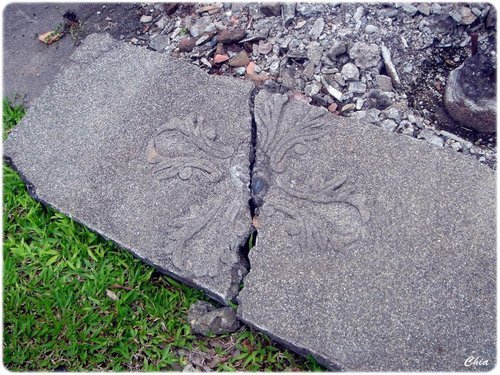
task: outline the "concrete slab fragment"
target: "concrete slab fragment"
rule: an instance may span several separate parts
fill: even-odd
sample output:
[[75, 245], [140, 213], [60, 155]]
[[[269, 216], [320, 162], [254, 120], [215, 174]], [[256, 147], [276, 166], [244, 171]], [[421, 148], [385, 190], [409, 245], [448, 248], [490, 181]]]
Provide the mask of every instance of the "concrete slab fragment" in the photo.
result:
[[[311, 354], [331, 369], [381, 371], [435, 370], [450, 371], [493, 369], [496, 360], [495, 247], [495, 180], [493, 171], [477, 162], [458, 154], [417, 140], [386, 133], [381, 129], [328, 114], [321, 109], [275, 94], [260, 92], [254, 101], [257, 127], [257, 151], [253, 182], [256, 203], [263, 205], [259, 208], [257, 245], [250, 252], [251, 270], [238, 297], [240, 319], [304, 354]], [[482, 359], [474, 364], [470, 357]]]
[[139, 257], [186, 283], [199, 287], [221, 302], [234, 298], [246, 269], [238, 250], [249, 234], [251, 220], [248, 204], [249, 155], [251, 147], [251, 117], [248, 103], [253, 84], [224, 77], [209, 76], [195, 67], [160, 54], [115, 41], [106, 34], [89, 36], [71, 57], [71, 62], [35, 102], [19, 126], [13, 131], [4, 145], [4, 154], [30, 185], [32, 193], [39, 199], [135, 253]]

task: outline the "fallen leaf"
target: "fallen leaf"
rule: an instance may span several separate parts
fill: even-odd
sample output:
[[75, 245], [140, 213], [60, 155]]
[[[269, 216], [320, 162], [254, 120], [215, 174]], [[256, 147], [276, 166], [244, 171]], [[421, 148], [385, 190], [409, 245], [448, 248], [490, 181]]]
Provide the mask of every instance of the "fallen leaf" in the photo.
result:
[[113, 300], [116, 301], [119, 299], [117, 295], [112, 291], [108, 289], [106, 291], [107, 298], [108, 297]]

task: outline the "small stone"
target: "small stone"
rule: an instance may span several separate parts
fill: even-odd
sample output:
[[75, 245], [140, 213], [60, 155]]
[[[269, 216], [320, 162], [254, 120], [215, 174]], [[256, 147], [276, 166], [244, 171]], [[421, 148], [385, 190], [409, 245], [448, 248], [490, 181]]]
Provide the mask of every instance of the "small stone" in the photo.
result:
[[229, 60], [228, 64], [233, 67], [245, 67], [249, 64], [250, 60], [248, 55], [246, 51], [244, 49], [235, 56]]
[[460, 8], [461, 22], [464, 25], [469, 25], [473, 23], [474, 23], [477, 18], [477, 17], [471, 10], [468, 6], [463, 6]]
[[211, 36], [210, 34], [206, 34], [204, 35], [203, 35], [196, 40], [195, 45], [198, 46], [203, 44], [209, 40], [210, 38], [211, 40]]
[[389, 77], [385, 75], [376, 75], [375, 77], [375, 81], [377, 86], [380, 90], [388, 92], [392, 92], [393, 88], [392, 83], [392, 79]]
[[400, 111], [396, 108], [390, 108], [384, 111], [385, 118], [391, 119], [399, 123], [401, 120], [401, 116]]
[[379, 28], [378, 27], [374, 25], [368, 24], [367, 26], [366, 24], [365, 31], [368, 35], [369, 34], [377, 33], [379, 30]]
[[495, 7], [491, 6], [485, 20], [485, 26], [488, 28], [493, 28], [496, 26], [497, 16], [496, 10]]
[[306, 3], [298, 3], [296, 6], [296, 12], [306, 17], [310, 17], [313, 16], [318, 15], [324, 12], [325, 8], [326, 7], [322, 4]]
[[269, 67], [269, 72], [273, 75], [278, 75], [279, 71], [279, 61], [277, 60], [273, 62], [272, 62], [270, 66]]
[[226, 30], [222, 30], [217, 36], [217, 40], [222, 43], [226, 44], [239, 42], [240, 40], [244, 39], [246, 34], [245, 30], [244, 30], [240, 28], [235, 28], [237, 29]]
[[237, 75], [241, 76], [245, 75], [246, 71], [246, 68], [244, 67], [237, 67], [239, 68], [235, 68], [234, 71], [236, 74]]
[[[407, 135], [412, 136], [413, 138], [415, 129], [414, 129], [413, 125], [409, 124], [406, 124], [406, 125], [403, 129], [401, 133]], [[402, 122], [403, 124], [403, 121]]]
[[332, 40], [330, 44], [327, 52], [326, 54], [329, 59], [334, 60], [338, 57], [337, 56], [347, 52], [347, 47], [346, 43], [339, 40]]
[[396, 129], [398, 125], [394, 120], [390, 119], [387, 119], [382, 121], [381, 126], [384, 130], [391, 132], [394, 132]]
[[444, 142], [443, 138], [437, 135], [432, 129], [426, 128], [422, 130], [418, 136], [419, 137], [417, 138], [424, 139], [430, 143], [435, 145], [439, 147], [443, 147], [444, 146]]
[[206, 302], [202, 301], [198, 301], [189, 308], [188, 315], [188, 319], [192, 332], [195, 334], [206, 336], [210, 334], [215, 334], [217, 335], [234, 332], [240, 327], [240, 323], [237, 318], [236, 313], [232, 308], [228, 307], [217, 308]]
[[150, 42], [149, 47], [159, 52], [163, 52], [165, 49], [169, 44], [169, 37], [166, 35], [157, 35], [157, 36], [153, 38]]
[[265, 3], [261, 5], [260, 6], [260, 11], [267, 17], [277, 16], [281, 15], [281, 4], [277, 3]]
[[135, 38], [131, 38], [130, 43], [136, 45], [140, 42], [139, 41], [138, 39], [134, 37]]
[[417, 11], [424, 15], [429, 16], [431, 11], [431, 5], [428, 3], [419, 3], [417, 7]]
[[457, 151], [457, 152], [462, 150], [463, 148], [462, 144], [460, 142], [454, 141], [451, 145], [450, 147], [454, 150]]
[[314, 23], [309, 33], [310, 38], [314, 41], [318, 39], [322, 33], [325, 25], [324, 19], [320, 17]]
[[453, 10], [449, 12], [449, 16], [454, 19], [456, 23], [461, 23], [462, 19], [461, 13], [459, 9], [454, 8]]
[[322, 46], [317, 42], [312, 42], [308, 47], [307, 53], [307, 57], [310, 61], [304, 70], [303, 74], [307, 79], [311, 79], [314, 73], [315, 73], [315, 69], [320, 63], [323, 52]]
[[349, 51], [350, 58], [355, 60], [355, 64], [359, 67], [363, 69], [372, 67], [376, 66], [380, 60], [380, 50], [378, 45], [374, 44], [368, 44], [361, 42], [355, 42]]
[[214, 30], [216, 28], [215, 27], [212, 23], [211, 17], [209, 16], [203, 16], [196, 20], [196, 22], [191, 26], [190, 31], [189, 29], [191, 35], [196, 38], [197, 37], [206, 32], [210, 32]]
[[270, 41], [266, 42], [260, 41], [258, 47], [258, 52], [263, 55], [266, 55], [270, 53], [273, 49], [273, 45]]
[[363, 83], [358, 81], [354, 81], [356, 82], [349, 82], [348, 89], [349, 92], [355, 94], [362, 94], [366, 92], [366, 84]]
[[347, 103], [349, 104], [344, 105], [341, 110], [340, 112], [342, 113], [346, 113], [354, 110], [356, 106], [352, 103]]
[[295, 12], [296, 4], [294, 3], [286, 3], [282, 4], [282, 11], [283, 25], [286, 27], [290, 25], [295, 18]]
[[411, 16], [415, 15], [418, 9], [414, 6], [410, 4], [406, 3], [404, 4], [403, 4], [401, 8], [403, 11]]
[[329, 105], [327, 109], [328, 109], [329, 112], [334, 113], [335, 113], [338, 107], [339, 106], [335, 103], [333, 103]]
[[230, 59], [229, 58], [227, 55], [223, 54], [216, 54], [214, 58], [214, 64], [219, 64], [224, 62]]
[[155, 23], [159, 30], [164, 30], [168, 23], [168, 19], [166, 17], [162, 17], [160, 20]]
[[[212, 68], [212, 64], [204, 57], [203, 56], [200, 60], [200, 62], [209, 68]], [[188, 172], [189, 174], [190, 176], [190, 172]], [[181, 175], [179, 172], [179, 176]]]
[[363, 6], [359, 6], [356, 10], [353, 16], [353, 19], [356, 24], [363, 16], [364, 14], [364, 8]]
[[441, 14], [442, 12], [441, 5], [438, 3], [432, 3], [430, 7], [430, 12], [433, 14]]
[[341, 73], [342, 77], [346, 80], [359, 80], [359, 70], [355, 65], [351, 63], [346, 63], [342, 68]]
[[143, 15], [142, 17], [141, 15], [140, 22], [143, 23], [150, 23], [153, 19], [153, 17], [149, 15]]
[[304, 90], [305, 94], [311, 97], [314, 95], [318, 94], [321, 88], [322, 87], [315, 83], [313, 83], [305, 86]]
[[196, 44], [196, 40], [193, 38], [188, 37], [180, 40], [178, 46], [181, 52], [191, 52], [195, 46]]

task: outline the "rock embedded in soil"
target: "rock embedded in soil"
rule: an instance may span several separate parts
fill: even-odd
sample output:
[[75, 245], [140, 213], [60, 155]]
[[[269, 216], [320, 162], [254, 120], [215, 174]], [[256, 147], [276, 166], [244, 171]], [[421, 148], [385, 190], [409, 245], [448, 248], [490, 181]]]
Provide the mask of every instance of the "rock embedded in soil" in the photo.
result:
[[222, 30], [217, 36], [217, 40], [222, 43], [228, 44], [230, 43], [234, 43], [238, 42], [244, 38], [246, 34], [245, 30], [244, 30], [240, 28], [235, 28], [237, 29]]
[[249, 56], [248, 56], [247, 52], [243, 50], [229, 60], [228, 64], [233, 67], [246, 67], [250, 62]]
[[239, 329], [241, 325], [237, 317], [236, 311], [229, 307], [216, 308], [210, 303], [203, 301], [198, 301], [191, 306], [188, 312], [188, 321], [191, 327], [193, 333], [205, 336], [213, 334], [218, 335], [231, 333]]
[[188, 37], [187, 38], [181, 39], [178, 45], [179, 49], [183, 52], [191, 52], [195, 46], [196, 44], [196, 39]]
[[[469, 157], [411, 138], [388, 133], [381, 128], [330, 114], [323, 110], [286, 97], [261, 91], [254, 100], [257, 129], [257, 150], [254, 177], [266, 181], [267, 191], [258, 210], [259, 231], [256, 244], [249, 254], [252, 267], [238, 296], [240, 319], [304, 355], [311, 354], [321, 363], [333, 370], [368, 371], [441, 371], [492, 370], [496, 361], [496, 271], [495, 172]], [[485, 366], [465, 367], [464, 363], [471, 354], [488, 360]]]
[[482, 132], [487, 132], [491, 133], [496, 132], [496, 118], [497, 114], [496, 103], [496, 66], [489, 56], [480, 53], [467, 58], [461, 66], [451, 72], [447, 82], [444, 98], [444, 103], [450, 116], [466, 127]]
[[248, 205], [249, 159], [251, 144], [251, 117], [248, 103], [253, 86], [250, 82], [226, 77], [212, 77], [193, 66], [158, 53], [115, 41], [106, 34], [88, 36], [71, 57], [71, 62], [45, 91], [10, 135], [4, 145], [4, 155], [22, 175], [36, 198], [115, 242], [164, 272], [188, 284], [202, 289], [218, 301], [225, 302], [235, 297], [247, 269], [238, 252], [251, 230], [251, 219]]
[[363, 42], [355, 42], [349, 50], [349, 57], [354, 60], [356, 65], [360, 68], [364, 69], [377, 66], [380, 59], [380, 50], [378, 45], [374, 44], [368, 44]]

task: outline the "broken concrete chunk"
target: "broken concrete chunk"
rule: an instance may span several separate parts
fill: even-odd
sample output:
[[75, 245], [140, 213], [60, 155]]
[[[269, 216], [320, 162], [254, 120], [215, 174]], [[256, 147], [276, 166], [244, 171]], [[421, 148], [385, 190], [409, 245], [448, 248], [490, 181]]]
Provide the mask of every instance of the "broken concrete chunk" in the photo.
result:
[[188, 319], [193, 333], [205, 336], [212, 334], [219, 335], [233, 332], [240, 328], [241, 325], [237, 317], [236, 311], [229, 307], [216, 308], [208, 302], [202, 301], [198, 301], [190, 307], [188, 314]]
[[254, 177], [263, 180], [258, 211], [259, 232], [256, 245], [249, 254], [252, 268], [238, 297], [240, 319], [303, 354], [310, 354], [332, 370], [374, 371], [467, 371], [466, 360], [471, 356], [479, 356], [487, 362], [481, 371], [495, 367], [496, 314], [495, 174], [490, 168], [455, 152], [409, 138], [388, 133], [380, 128], [339, 117], [285, 96], [260, 92], [255, 99], [255, 115], [257, 127], [257, 150]]
[[216, 300], [223, 302], [234, 299], [246, 270], [239, 258], [239, 249], [249, 235], [251, 220], [248, 204], [249, 158], [251, 143], [251, 118], [248, 104], [252, 83], [224, 77], [211, 77], [195, 67], [163, 55], [114, 41], [109, 35], [90, 35], [71, 57], [72, 62], [44, 93], [4, 144], [4, 154], [30, 185], [37, 199], [50, 205], [131, 251], [140, 258], [180, 280], [203, 289]]

